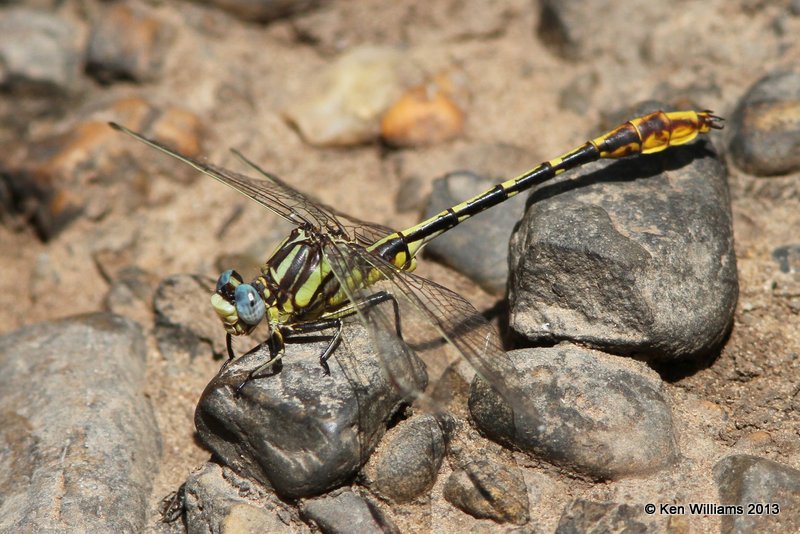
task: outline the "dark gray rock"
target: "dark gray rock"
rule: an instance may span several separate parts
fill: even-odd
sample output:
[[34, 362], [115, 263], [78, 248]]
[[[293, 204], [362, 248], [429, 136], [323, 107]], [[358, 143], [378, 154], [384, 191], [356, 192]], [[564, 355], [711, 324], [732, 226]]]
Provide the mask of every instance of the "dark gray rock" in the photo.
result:
[[[800, 507], [800, 471], [770, 460], [750, 455], [737, 455], [724, 458], [716, 464], [713, 471], [719, 490], [719, 504], [742, 505], [742, 513], [722, 516], [721, 532], [726, 533], [772, 532], [777, 533], [800, 531], [800, 516], [797, 512]], [[753, 509], [747, 506], [751, 504], [764, 505]]]
[[617, 354], [635, 354], [646, 359], [674, 360], [706, 357], [720, 346], [732, 324], [738, 289], [726, 171], [706, 138], [686, 146], [673, 148], [661, 154], [611, 162], [596, 162], [569, 174], [569, 180], [541, 186], [532, 193], [529, 210], [511, 240], [509, 297], [512, 329], [535, 342], [576, 341]]
[[800, 273], [800, 244], [791, 244], [789, 245], [785, 245], [775, 248], [772, 253], [772, 257], [778, 264], [782, 273]]
[[658, 514], [648, 515], [644, 510], [644, 505], [638, 505], [592, 501], [584, 499], [575, 499], [566, 506], [562, 514], [555, 532], [559, 534], [580, 534], [588, 532], [598, 533], [603, 532], [649, 533], [678, 534], [684, 531], [678, 526], [672, 526], [670, 517]]
[[[524, 211], [525, 195], [520, 195], [503, 203], [502, 207], [496, 207], [478, 215], [472, 219], [438, 237], [426, 246], [426, 253], [468, 276], [488, 291], [498, 294], [505, 293], [508, 276], [508, 242], [514, 227], [519, 221]], [[434, 182], [432, 191], [424, 216], [427, 218], [464, 201], [494, 186], [496, 182], [466, 171], [452, 173]]]
[[21, 7], [0, 10], [0, 66], [0, 85], [23, 91], [58, 92], [68, 92], [76, 88], [80, 78], [80, 70], [82, 59], [80, 32], [70, 21], [54, 12], [42, 11]]
[[752, 174], [763, 176], [787, 174], [800, 169], [800, 144], [797, 140], [800, 136], [800, 71], [774, 72], [759, 80], [743, 98], [732, 117], [731, 128], [730, 153], [737, 166]]
[[229, 469], [209, 462], [188, 477], [185, 486], [185, 520], [188, 534], [205, 534], [211, 532], [234, 532], [293, 533], [310, 531], [300, 519], [296, 510], [281, 502], [272, 494], [267, 493], [256, 483], [240, 477]]
[[227, 465], [243, 475], [258, 480], [284, 497], [306, 497], [322, 493], [350, 481], [365, 462], [385, 431], [387, 421], [404, 402], [410, 392], [397, 389], [396, 384], [414, 384], [417, 391], [424, 389], [426, 378], [422, 364], [413, 353], [388, 357], [394, 366], [389, 377], [380, 356], [373, 350], [369, 334], [359, 323], [350, 322], [346, 325], [343, 341], [329, 360], [330, 375], [326, 376], [318, 360], [328, 342], [288, 344], [281, 370], [273, 368], [247, 383], [237, 396], [235, 391], [249, 373], [268, 360], [268, 348], [261, 347], [236, 360], [226, 368], [206, 387], [196, 411], [195, 422], [201, 441]]
[[448, 422], [431, 415], [422, 415], [401, 422], [385, 435], [377, 449], [363, 469], [364, 485], [380, 497], [395, 502], [408, 502], [432, 489], [446, 452]]
[[141, 7], [124, 3], [116, 3], [102, 9], [99, 15], [93, 23], [87, 53], [87, 71], [102, 82], [110, 82], [116, 79], [128, 79], [138, 81], [153, 81], [160, 77], [164, 60], [168, 54], [168, 50], [174, 39], [175, 33], [174, 29]]
[[518, 525], [526, 524], [529, 520], [529, 501], [526, 486], [521, 469], [514, 467], [510, 467], [485, 456], [463, 464], [452, 472], [445, 484], [443, 491], [444, 498], [454, 506], [478, 519], [491, 519], [499, 523], [512, 523]]
[[517, 390], [516, 412], [481, 379], [474, 380], [469, 405], [473, 419], [480, 429], [492, 439], [519, 448], [554, 464], [601, 479], [615, 479], [654, 472], [673, 463], [678, 454], [671, 413], [660, 378], [643, 364], [568, 344], [562, 344], [551, 348], [523, 349], [507, 353], [518, 370], [529, 377], [526, 390]]
[[301, 512], [306, 521], [313, 522], [324, 534], [370, 534], [378, 532], [389, 534], [399, 533], [400, 531], [386, 515], [380, 510], [376, 504], [363, 498], [350, 490], [343, 491], [318, 498], [301, 502]]
[[0, 441], [0, 532], [141, 532], [145, 524], [152, 481], [157, 471], [160, 453], [160, 436], [150, 403], [143, 393], [146, 351], [144, 337], [138, 325], [119, 316], [99, 313], [28, 326], [0, 338]]
[[312, 9], [319, 5], [320, 0], [195, 0], [199, 3], [209, 4], [224, 10], [241, 19], [262, 22], [268, 22]]

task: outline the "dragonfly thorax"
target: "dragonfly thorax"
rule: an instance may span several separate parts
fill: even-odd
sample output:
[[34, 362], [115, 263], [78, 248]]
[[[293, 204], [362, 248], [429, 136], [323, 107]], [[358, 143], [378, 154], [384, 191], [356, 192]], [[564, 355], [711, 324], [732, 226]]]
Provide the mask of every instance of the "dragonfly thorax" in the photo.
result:
[[218, 279], [215, 292], [211, 298], [212, 305], [228, 333], [232, 335], [248, 335], [266, 318], [271, 329], [303, 320], [317, 319], [327, 311], [345, 303], [345, 296], [339, 292], [339, 285], [325, 260], [319, 241], [301, 228], [295, 228], [261, 268], [262, 274], [249, 283], [244, 283], [242, 276], [234, 270], [224, 271]]

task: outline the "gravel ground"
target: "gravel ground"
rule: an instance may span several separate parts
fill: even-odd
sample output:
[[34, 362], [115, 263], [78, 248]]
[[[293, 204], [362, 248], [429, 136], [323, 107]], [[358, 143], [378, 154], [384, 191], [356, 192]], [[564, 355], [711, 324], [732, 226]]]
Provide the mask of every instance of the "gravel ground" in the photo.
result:
[[[648, 477], [598, 481], [517, 453], [496, 453], [520, 466], [529, 489], [530, 520], [522, 527], [442, 510], [445, 476], [440, 475], [431, 495], [400, 506], [380, 505], [402, 531], [543, 531], [610, 527], [601, 520], [636, 521], [642, 503], [720, 502], [723, 496], [785, 495], [779, 523], [768, 517], [758, 528], [777, 532], [800, 525], [800, 380], [800, 78], [800, 6], [791, 1], [559, 2], [450, 0], [390, 2], [116, 2], [44, 1], [0, 4], [0, 251], [0, 322], [3, 334], [36, 323], [44, 339], [60, 319], [106, 309], [139, 322], [145, 336], [146, 366], [143, 394], [152, 405], [161, 441], [160, 467], [152, 474], [146, 513], [129, 525], [130, 530], [180, 528], [157, 526], [159, 503], [210, 457], [195, 437], [194, 411], [202, 392], [219, 368], [224, 333], [215, 324], [201, 285], [230, 265], [249, 274], [290, 228], [261, 207], [106, 127], [114, 120], [226, 167], [242, 170], [229, 148], [235, 148], [298, 188], [350, 215], [401, 229], [419, 221], [435, 179], [465, 166], [494, 179], [513, 176], [602, 132], [643, 101], [656, 100], [677, 107], [710, 109], [727, 119], [725, 131], [711, 133], [713, 145], [727, 165], [739, 290], [732, 330], [720, 349], [701, 364], [657, 366], [674, 421], [680, 464]], [[433, 260], [420, 262], [419, 273], [459, 292], [482, 311], [496, 308], [503, 297]], [[670, 523], [642, 523], [648, 531], [745, 531], [753, 525], [712, 514], [673, 516]], [[420, 86], [443, 97], [434, 107], [433, 127], [424, 116], [386, 120], [387, 105]], [[730, 474], [755, 456], [790, 481], [765, 483], [772, 493], [736, 492]], [[196, 274], [200, 289], [164, 296], [168, 276]], [[34, 365], [20, 398], [39, 392]], [[305, 506], [302, 519], [322, 526], [324, 513]], [[591, 508], [591, 503], [614, 503], [613, 512]], [[288, 524], [308, 526], [289, 513]]]

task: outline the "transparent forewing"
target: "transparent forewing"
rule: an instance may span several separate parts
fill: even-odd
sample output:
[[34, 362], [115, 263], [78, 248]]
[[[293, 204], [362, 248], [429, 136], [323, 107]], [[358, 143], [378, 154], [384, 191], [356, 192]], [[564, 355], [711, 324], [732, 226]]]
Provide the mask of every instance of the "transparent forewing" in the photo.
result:
[[298, 191], [274, 175], [267, 173], [235, 151], [233, 152], [248, 165], [262, 175], [264, 179], [256, 179], [182, 154], [154, 140], [145, 137], [122, 126], [111, 123], [114, 127], [130, 135], [140, 141], [186, 164], [245, 195], [296, 226], [302, 226], [322, 232], [338, 234], [345, 238], [367, 246], [393, 232], [390, 228], [352, 218], [320, 203]]
[[[496, 389], [509, 405], [518, 410], [520, 376], [501, 346], [497, 333], [469, 302], [454, 292], [426, 279], [398, 269], [382, 259], [353, 244], [344, 242], [330, 242], [324, 249], [334, 272], [353, 303], [363, 303], [384, 286], [397, 299], [401, 310], [400, 324], [402, 339], [418, 353], [425, 353], [424, 349], [444, 340], [450, 343], [478, 374]], [[389, 302], [374, 306], [356, 305], [356, 309], [364, 323], [381, 338], [396, 332], [396, 322], [393, 308]], [[406, 366], [387, 360], [383, 365], [397, 386], [406, 388], [404, 377], [407, 373]], [[348, 283], [354, 276], [365, 281], [371, 272], [379, 272], [383, 281], [368, 286]], [[423, 357], [426, 365], [447, 366], [448, 362], [431, 362]]]
[[[237, 174], [234, 179], [219, 176], [217, 179], [236, 189], [270, 209], [271, 199], [280, 198], [283, 204], [322, 231], [336, 231], [343, 232], [344, 236], [365, 246], [371, 245], [382, 238], [395, 232], [391, 228], [381, 225], [357, 219], [341, 212], [295, 189], [275, 175], [264, 170], [237, 150], [231, 150], [239, 159], [262, 176], [264, 180], [256, 180]], [[242, 183], [242, 177], [247, 181]]]

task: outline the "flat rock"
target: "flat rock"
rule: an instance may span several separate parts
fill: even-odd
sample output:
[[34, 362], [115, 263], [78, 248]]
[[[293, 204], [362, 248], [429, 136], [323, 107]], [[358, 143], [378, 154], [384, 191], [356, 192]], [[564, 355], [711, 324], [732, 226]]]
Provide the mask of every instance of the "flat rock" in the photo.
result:
[[800, 531], [800, 514], [796, 513], [800, 506], [800, 471], [768, 459], [747, 455], [733, 455], [720, 460], [714, 467], [714, 476], [719, 489], [719, 504], [724, 505], [732, 504], [742, 506], [742, 513], [723, 515], [721, 532], [726, 533], [773, 532], [778, 533]]
[[800, 149], [796, 140], [800, 134], [800, 71], [780, 71], [771, 73], [757, 81], [742, 99], [732, 117], [731, 128], [730, 153], [737, 166], [752, 174], [763, 176], [788, 174], [800, 170]]
[[145, 377], [145, 340], [139, 325], [113, 314], [98, 313], [27, 326], [0, 338], [0, 389], [3, 393], [0, 403], [0, 449], [4, 458], [0, 468], [0, 532], [141, 532], [145, 525], [152, 482], [159, 466], [160, 436], [150, 403], [143, 393]]
[[301, 505], [301, 511], [304, 518], [318, 527], [324, 534], [367, 534], [378, 532], [389, 534], [398, 534], [399, 530], [375, 503], [362, 497], [350, 490], [345, 490], [314, 499], [303, 501]]
[[492, 439], [523, 450], [549, 462], [600, 479], [615, 479], [654, 472], [676, 462], [678, 453], [671, 412], [660, 378], [643, 364], [568, 344], [562, 344], [554, 347], [516, 350], [507, 353], [520, 373], [528, 376], [526, 387], [517, 391], [516, 412], [479, 377], [473, 382], [469, 405], [472, 416], [479, 429]]
[[596, 162], [567, 175], [569, 180], [540, 186], [531, 194], [528, 211], [511, 240], [509, 298], [511, 309], [510, 326], [533, 342], [574, 341], [617, 354], [635, 354], [644, 359], [668, 361], [707, 357], [720, 346], [730, 329], [738, 293], [738, 285], [726, 172], [706, 138], [686, 146], [673, 148], [661, 154], [611, 162]]
[[[318, 361], [329, 341], [287, 344], [280, 371], [274, 367], [248, 382], [236, 396], [235, 391], [250, 372], [269, 360], [268, 348], [262, 346], [231, 363], [207, 386], [196, 409], [195, 422], [200, 439], [221, 461], [243, 475], [257, 480], [284, 497], [295, 498], [316, 495], [337, 487], [351, 480], [367, 459], [386, 430], [386, 422], [407, 400], [407, 395], [394, 386], [400, 381], [416, 384], [419, 390], [424, 389], [426, 378], [424, 369], [413, 353], [393, 360], [395, 367], [390, 379], [379, 356], [373, 349], [368, 332], [357, 322], [346, 324], [342, 342], [329, 360], [330, 375], [325, 375]], [[409, 368], [398, 368], [399, 360], [412, 362]]]

